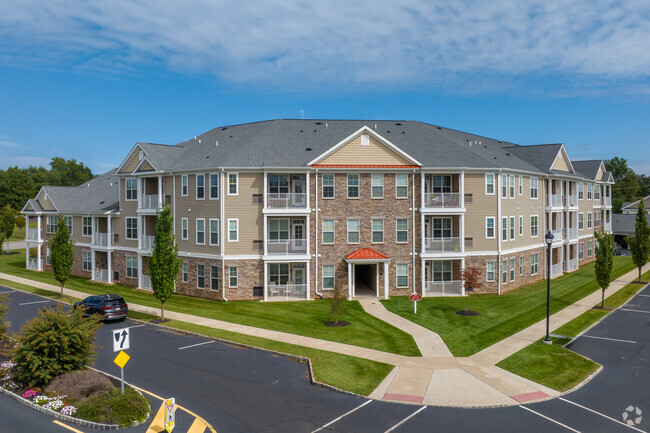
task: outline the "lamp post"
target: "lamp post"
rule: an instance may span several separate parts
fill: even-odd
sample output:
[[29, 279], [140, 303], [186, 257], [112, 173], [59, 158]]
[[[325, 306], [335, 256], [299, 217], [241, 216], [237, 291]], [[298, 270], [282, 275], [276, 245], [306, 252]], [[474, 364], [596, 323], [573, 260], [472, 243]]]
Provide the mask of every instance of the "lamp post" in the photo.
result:
[[546, 326], [546, 336], [544, 340], [544, 343], [548, 344], [552, 343], [549, 336], [550, 309], [550, 291], [551, 269], [551, 247], [554, 237], [550, 229], [545, 236], [545, 240], [547, 245], [547, 303]]

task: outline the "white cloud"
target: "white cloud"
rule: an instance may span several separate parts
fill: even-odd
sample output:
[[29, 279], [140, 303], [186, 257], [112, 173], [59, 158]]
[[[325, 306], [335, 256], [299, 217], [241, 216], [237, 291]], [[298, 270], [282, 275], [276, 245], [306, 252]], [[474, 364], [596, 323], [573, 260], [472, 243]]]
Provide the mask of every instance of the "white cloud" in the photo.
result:
[[140, 67], [156, 65], [178, 72], [208, 73], [231, 83], [301, 89], [327, 87], [391, 89], [397, 87], [416, 89], [420, 86], [450, 87], [460, 91], [476, 92], [486, 88], [517, 88], [522, 79], [538, 80], [548, 76], [563, 77], [568, 88], [577, 87], [600, 93], [603, 86], [617, 85], [619, 91], [634, 86], [637, 92], [648, 94], [650, 62], [650, 3], [644, 0], [542, 1], [499, 0], [480, 2], [466, 0], [444, 1], [408, 0], [379, 2], [375, 0], [312, 2], [301, 0], [280, 0], [254, 3], [201, 0], [180, 2], [173, 0], [128, 0], [75, 2], [71, 0], [8, 0], [0, 3], [0, 62], [21, 62], [31, 66], [39, 62], [57, 66], [130, 73]]
[[15, 166], [21, 167], [36, 166], [36, 167], [41, 166], [49, 169], [50, 158], [39, 157], [35, 156], [3, 156], [0, 160], [0, 169], [4, 169]]

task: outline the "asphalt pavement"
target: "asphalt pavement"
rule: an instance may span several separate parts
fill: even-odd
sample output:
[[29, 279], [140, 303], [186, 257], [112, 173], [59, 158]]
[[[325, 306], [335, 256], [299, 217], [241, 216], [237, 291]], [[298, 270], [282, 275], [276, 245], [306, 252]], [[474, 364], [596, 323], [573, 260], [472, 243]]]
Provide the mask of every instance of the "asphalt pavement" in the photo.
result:
[[[202, 337], [186, 335], [131, 321], [104, 324], [97, 333], [98, 351], [95, 367], [119, 377], [119, 368], [113, 363], [112, 330], [129, 327], [131, 336], [130, 360], [125, 367], [125, 379], [148, 392], [155, 413], [160, 405], [159, 397], [175, 397], [178, 404], [204, 419], [219, 432], [306, 432], [434, 432], [620, 432], [648, 431], [650, 427], [650, 351], [648, 347], [650, 332], [650, 290], [646, 287], [640, 294], [573, 343], [571, 349], [604, 365], [604, 370], [582, 388], [559, 399], [534, 404], [488, 409], [458, 409], [387, 403], [327, 390], [310, 384], [307, 366], [281, 356], [222, 343]], [[0, 424], [0, 432], [29, 431], [67, 431], [62, 427], [52, 423], [52, 419], [17, 403], [5, 396], [0, 396], [0, 417], [10, 420], [8, 424]], [[14, 331], [41, 308], [56, 306], [56, 302], [7, 288], [0, 288], [0, 292], [8, 292], [11, 302], [8, 318]], [[187, 412], [179, 412], [175, 432], [206, 431], [195, 428], [196, 418]], [[626, 419], [639, 422], [631, 427], [623, 422], [623, 414], [629, 406], [633, 408]], [[124, 430], [130, 432], [146, 432], [152, 418], [144, 426]], [[75, 426], [80, 432], [93, 431]]]

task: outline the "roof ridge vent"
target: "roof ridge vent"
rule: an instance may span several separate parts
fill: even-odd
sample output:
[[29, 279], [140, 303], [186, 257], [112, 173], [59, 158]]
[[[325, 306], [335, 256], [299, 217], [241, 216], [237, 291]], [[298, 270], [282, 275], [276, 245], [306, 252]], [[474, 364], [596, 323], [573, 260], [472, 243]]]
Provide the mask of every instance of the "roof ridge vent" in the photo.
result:
[[375, 122], [374, 129], [377, 130], [377, 125]]
[[201, 139], [199, 139], [198, 142], [201, 143]]
[[219, 144], [218, 140], [215, 142], [217, 148], [219, 145]]
[[325, 125], [327, 129], [328, 127], [328, 123], [326, 121]]

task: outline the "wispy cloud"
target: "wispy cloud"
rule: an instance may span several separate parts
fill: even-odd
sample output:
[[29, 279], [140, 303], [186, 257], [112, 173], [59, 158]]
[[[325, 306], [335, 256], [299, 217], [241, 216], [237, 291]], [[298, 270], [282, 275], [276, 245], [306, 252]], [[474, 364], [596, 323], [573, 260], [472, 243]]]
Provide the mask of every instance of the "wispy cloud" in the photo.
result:
[[20, 144], [9, 140], [6, 140], [0, 139], [0, 147], [11, 148], [20, 148], [24, 147]]
[[[224, 81], [243, 85], [278, 86], [288, 89], [346, 88], [383, 89], [433, 87], [473, 93], [493, 89], [499, 91], [520, 89], [522, 80], [539, 80], [547, 76], [562, 77], [563, 87], [551, 91], [560, 96], [575, 89], [594, 94], [615, 91], [648, 95], [650, 63], [650, 3], [644, 0], [531, 1], [499, 0], [485, 2], [405, 0], [388, 2], [335, 0], [326, 2], [287, 0], [254, 3], [201, 0], [182, 2], [171, 0], [128, 0], [75, 2], [71, 0], [9, 0], [0, 3], [0, 62], [19, 62], [29, 66], [41, 63], [53, 66], [128, 73], [154, 65], [173, 71], [211, 74]], [[550, 90], [539, 88], [539, 95]]]
[[50, 159], [42, 157], [34, 156], [3, 156], [0, 160], [0, 169], [4, 169], [15, 166], [21, 167], [36, 166], [36, 167], [40, 166], [44, 167], [49, 168]]

